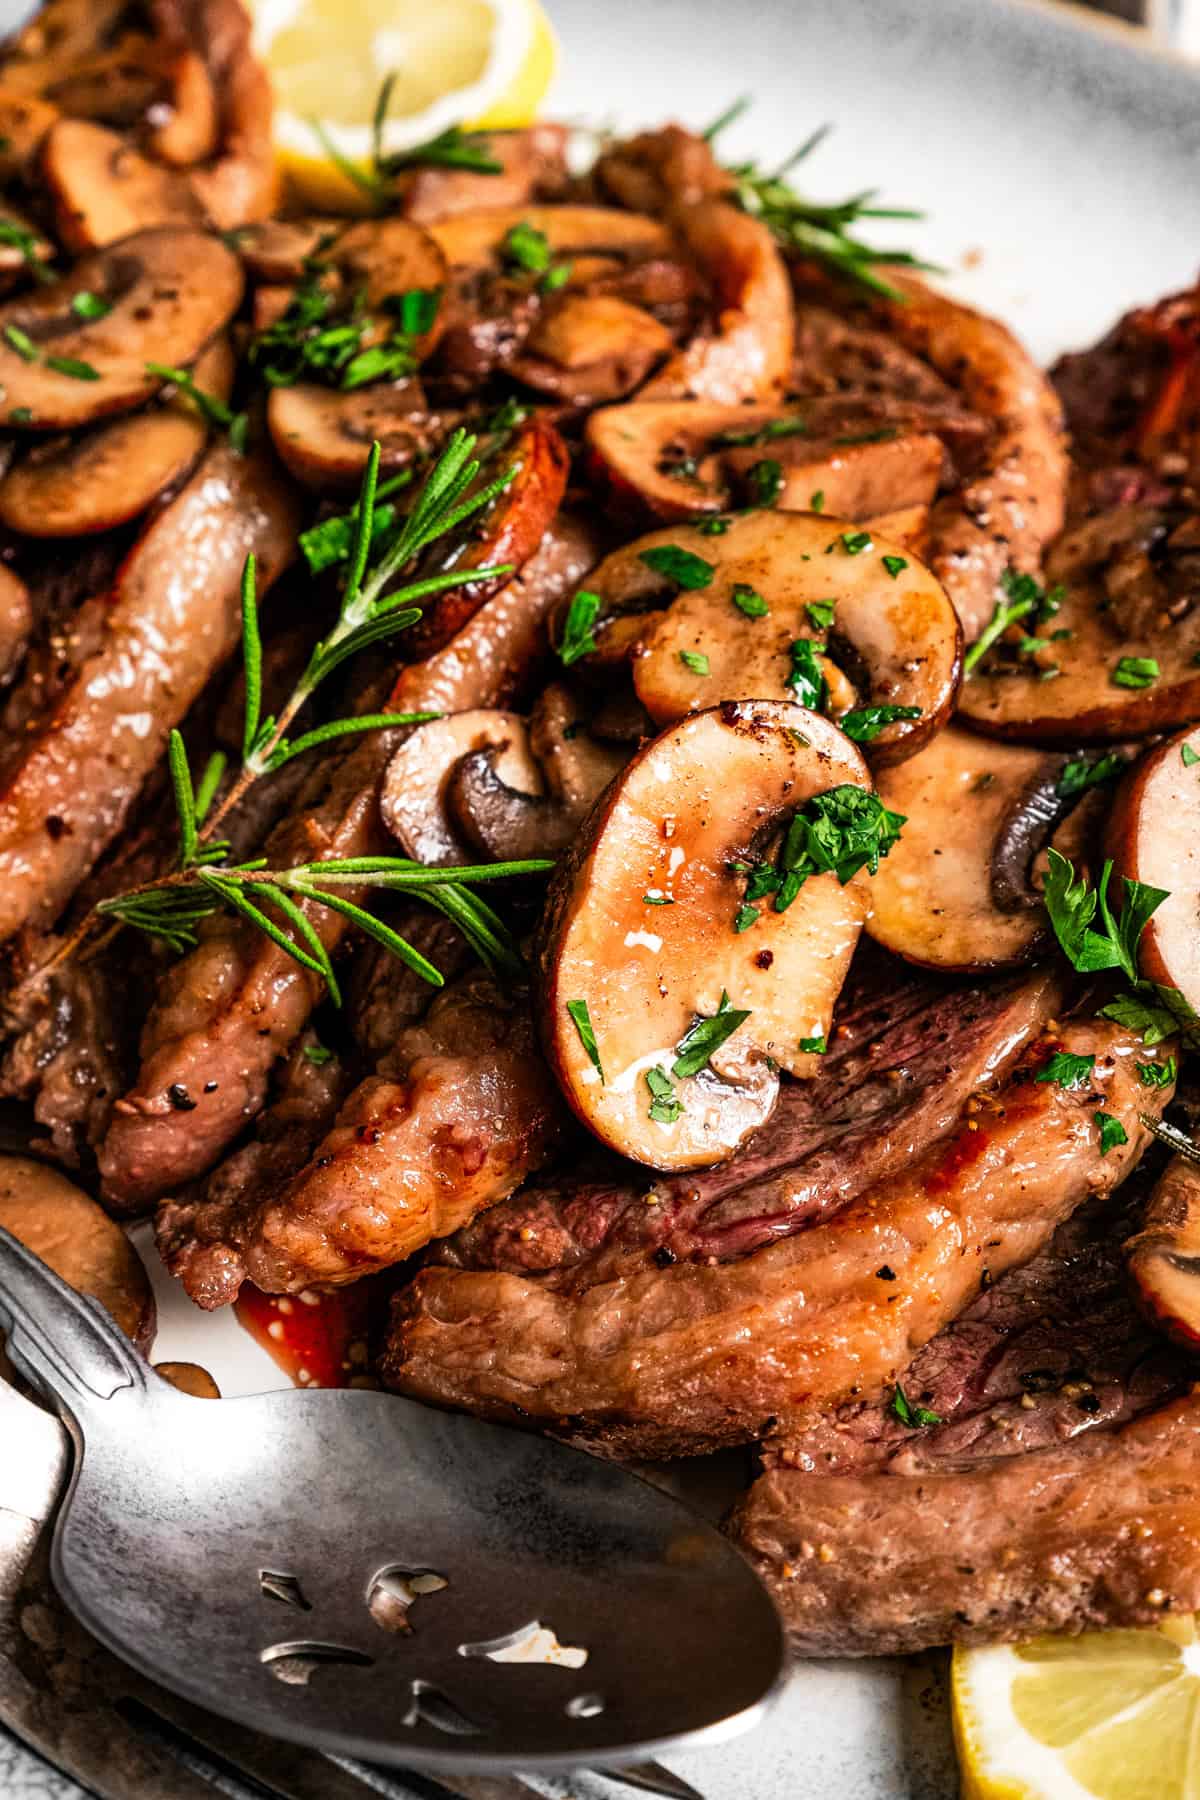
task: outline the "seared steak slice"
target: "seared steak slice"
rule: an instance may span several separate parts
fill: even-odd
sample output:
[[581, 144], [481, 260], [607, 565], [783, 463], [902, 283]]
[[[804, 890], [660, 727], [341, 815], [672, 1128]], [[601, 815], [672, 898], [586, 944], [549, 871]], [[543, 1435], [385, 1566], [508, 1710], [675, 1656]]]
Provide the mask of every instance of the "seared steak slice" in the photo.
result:
[[211, 1200], [163, 1204], [158, 1218], [158, 1241], [164, 1260], [198, 1304], [211, 1308], [230, 1302], [246, 1277], [267, 1292], [296, 1292], [314, 1284], [341, 1285], [402, 1260], [431, 1238], [452, 1231], [480, 1208], [506, 1195], [555, 1148], [566, 1120], [557, 1087], [536, 1046], [526, 998], [501, 994], [489, 977], [476, 972], [438, 996], [423, 1023], [403, 1031], [379, 1073], [358, 1084], [300, 1169], [287, 1168], [283, 1180], [261, 1179], [229, 1191], [220, 1179]]
[[[1093, 1193], [1109, 1191], [1134, 1166], [1148, 1137], [1138, 1118], [1150, 1098], [1133, 1071], [1140, 1048], [1133, 1036], [1098, 1022], [1067, 1025], [1055, 1041], [1077, 1053], [1095, 1055], [1095, 1089], [1067, 1090], [1033, 1079], [1048, 1047], [1042, 1044], [949, 1138], [904, 1155], [897, 1167], [830, 1217], [734, 1260], [670, 1262], [670, 1255], [631, 1258], [593, 1282], [589, 1265], [549, 1278], [429, 1266], [396, 1299], [392, 1333], [382, 1364], [384, 1380], [401, 1391], [501, 1418], [526, 1417], [617, 1454], [659, 1456], [691, 1453], [753, 1439], [806, 1413], [888, 1391], [916, 1348], [933, 1337], [976, 1296], [985, 1269], [992, 1277], [1036, 1255], [1057, 1224]], [[1093, 1117], [1102, 1098], [1128, 1134], [1126, 1144], [1103, 1155]]]
[[1139, 1211], [1124, 1195], [1086, 1207], [1059, 1229], [1047, 1251], [987, 1289], [966, 1313], [922, 1350], [901, 1379], [909, 1408], [923, 1407], [943, 1422], [923, 1429], [903, 1425], [889, 1401], [845, 1407], [814, 1422], [770, 1451], [769, 1466], [732, 1517], [731, 1529], [773, 1590], [798, 1649], [819, 1655], [906, 1652], [949, 1641], [988, 1641], [1041, 1631], [1152, 1623], [1167, 1606], [1190, 1612], [1200, 1601], [1200, 1404], [1191, 1392], [1196, 1364], [1147, 1325], [1128, 1296], [1121, 1245]]

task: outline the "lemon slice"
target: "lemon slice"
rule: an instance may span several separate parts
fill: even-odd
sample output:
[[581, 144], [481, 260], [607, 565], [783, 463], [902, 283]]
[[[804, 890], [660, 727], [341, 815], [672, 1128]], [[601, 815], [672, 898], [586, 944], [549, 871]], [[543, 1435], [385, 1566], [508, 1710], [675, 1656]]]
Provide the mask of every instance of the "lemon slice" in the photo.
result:
[[556, 61], [555, 37], [537, 0], [253, 0], [254, 46], [271, 73], [276, 95], [275, 138], [287, 178], [309, 204], [338, 207], [361, 205], [364, 198], [321, 149], [313, 124], [315, 119], [346, 159], [365, 168], [370, 158], [373, 109], [384, 77], [394, 76], [383, 146], [393, 152], [424, 142], [452, 125], [515, 126], [532, 121], [552, 78]]
[[1099, 1632], [1073, 1638], [1043, 1637], [1021, 1645], [955, 1651], [952, 1673], [954, 1726], [963, 1775], [962, 1800], [1200, 1800], [1200, 1640], [1193, 1617], [1168, 1618], [1157, 1629]]

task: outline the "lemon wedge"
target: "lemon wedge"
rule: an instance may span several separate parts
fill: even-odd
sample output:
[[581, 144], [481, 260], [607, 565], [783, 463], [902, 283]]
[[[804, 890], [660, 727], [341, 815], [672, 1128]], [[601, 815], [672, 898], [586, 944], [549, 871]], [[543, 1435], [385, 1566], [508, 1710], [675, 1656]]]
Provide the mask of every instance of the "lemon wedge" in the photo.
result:
[[271, 73], [276, 95], [275, 138], [286, 178], [305, 203], [322, 207], [361, 209], [364, 196], [320, 147], [314, 120], [346, 159], [364, 169], [369, 164], [374, 105], [385, 77], [393, 78], [383, 143], [388, 152], [410, 148], [457, 124], [504, 127], [532, 121], [551, 81], [556, 63], [556, 41], [538, 0], [343, 0], [253, 0], [254, 46]]
[[1180, 1616], [1149, 1630], [1105, 1631], [1072, 1638], [1043, 1637], [1024, 1644], [955, 1651], [952, 1674], [954, 1728], [963, 1774], [962, 1800], [1200, 1800], [1200, 1642], [1194, 1618]]

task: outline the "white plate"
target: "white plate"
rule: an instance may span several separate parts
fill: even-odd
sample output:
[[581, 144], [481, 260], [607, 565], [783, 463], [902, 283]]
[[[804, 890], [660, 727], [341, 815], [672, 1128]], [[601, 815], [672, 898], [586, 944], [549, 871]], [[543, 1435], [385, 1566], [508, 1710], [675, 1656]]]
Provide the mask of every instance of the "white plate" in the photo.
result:
[[[565, 49], [552, 109], [571, 119], [629, 127], [675, 117], [692, 126], [708, 123], [742, 92], [754, 96], [755, 106], [721, 141], [728, 158], [780, 159], [823, 121], [837, 126], [800, 177], [818, 199], [876, 186], [887, 202], [925, 207], [926, 222], [882, 227], [876, 240], [913, 248], [943, 265], [954, 291], [1003, 315], [1044, 360], [1101, 334], [1125, 307], [1190, 282], [1200, 257], [1200, 74], [1070, 10], [981, 0], [607, 0], [547, 0]], [[810, 1793], [834, 1800], [950, 1800], [956, 1788], [942, 1700], [931, 1664], [809, 1664], [799, 1669], [772, 1723], [757, 1736], [701, 1757], [674, 1761], [710, 1800], [791, 1800]], [[277, 1370], [228, 1318], [202, 1319], [164, 1281], [158, 1356], [206, 1361], [229, 1395], [280, 1384]], [[11, 1762], [12, 1747], [0, 1742], [0, 1795], [75, 1792], [47, 1785], [45, 1770]], [[574, 1781], [572, 1793], [601, 1795], [601, 1786]]]

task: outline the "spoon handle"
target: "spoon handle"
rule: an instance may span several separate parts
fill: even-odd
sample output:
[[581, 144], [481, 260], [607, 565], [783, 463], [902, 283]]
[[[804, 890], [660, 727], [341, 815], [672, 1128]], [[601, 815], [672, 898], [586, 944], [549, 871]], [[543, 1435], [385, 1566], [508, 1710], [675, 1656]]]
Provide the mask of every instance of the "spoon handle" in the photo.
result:
[[42, 1392], [72, 1413], [90, 1401], [109, 1399], [120, 1390], [145, 1388], [145, 1364], [98, 1301], [78, 1294], [4, 1228], [0, 1228], [0, 1324], [8, 1333], [7, 1352], [14, 1366]]

